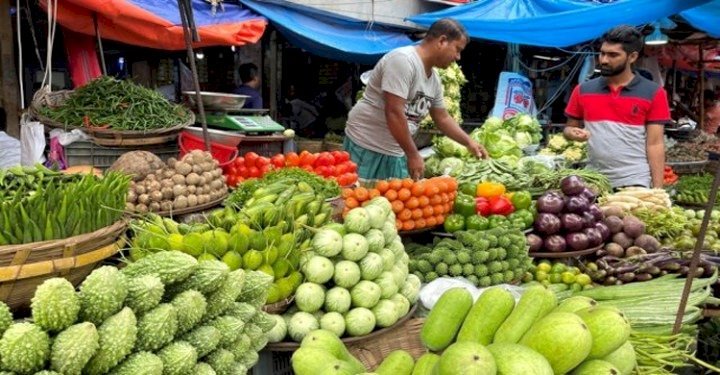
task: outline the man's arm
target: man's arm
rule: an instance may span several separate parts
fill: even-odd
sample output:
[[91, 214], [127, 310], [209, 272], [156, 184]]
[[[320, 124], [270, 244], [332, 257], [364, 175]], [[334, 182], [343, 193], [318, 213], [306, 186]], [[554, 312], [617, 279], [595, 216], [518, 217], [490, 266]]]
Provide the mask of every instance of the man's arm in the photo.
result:
[[646, 128], [647, 129], [646, 140], [647, 155], [650, 168], [652, 187], [657, 188], [663, 188], [663, 176], [665, 161], [664, 138], [664, 126], [661, 124], [648, 124]]
[[573, 118], [568, 117], [566, 123], [563, 133], [565, 137], [570, 140], [577, 141], [586, 141], [589, 137], [589, 132], [582, 128], [583, 124], [581, 120]]
[[482, 158], [486, 158], [488, 155], [484, 147], [473, 140], [458, 124], [449, 114], [445, 108], [436, 107], [430, 109], [430, 114], [433, 121], [440, 131], [441, 131], [450, 138], [468, 148], [471, 153], [477, 157]]
[[387, 124], [391, 134], [397, 142], [404, 152], [408, 160], [408, 172], [412, 178], [419, 178], [423, 176], [424, 163], [422, 158], [419, 153], [410, 133], [405, 112], [406, 99], [387, 92], [383, 92], [385, 104], [384, 112]]

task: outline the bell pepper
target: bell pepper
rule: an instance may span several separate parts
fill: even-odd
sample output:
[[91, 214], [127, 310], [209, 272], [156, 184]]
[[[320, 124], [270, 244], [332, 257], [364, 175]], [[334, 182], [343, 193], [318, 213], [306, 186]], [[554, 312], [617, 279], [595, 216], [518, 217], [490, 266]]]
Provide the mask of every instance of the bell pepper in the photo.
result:
[[472, 215], [474, 216], [467, 217], [465, 221], [465, 230], [483, 230], [488, 229], [489, 225], [489, 221], [487, 218], [477, 215]]
[[491, 214], [490, 205], [490, 204], [487, 198], [483, 197], [477, 197], [475, 200], [475, 210], [477, 215], [485, 216], [489, 216]]
[[476, 196], [477, 188], [477, 184], [473, 183], [466, 182], [459, 185], [459, 189], [458, 187], [459, 192], [474, 197]]
[[475, 205], [475, 201], [472, 196], [460, 193], [456, 196], [454, 203], [454, 208], [453, 206], [454, 213], [459, 214], [465, 217], [476, 215]]
[[518, 191], [513, 194], [511, 198], [511, 202], [516, 210], [529, 208], [532, 202], [532, 197], [530, 193], [526, 191]]
[[465, 219], [463, 215], [457, 214], [450, 214], [445, 220], [443, 224], [444, 230], [449, 233], [454, 233], [454, 232], [463, 230], [465, 226]]
[[501, 215], [490, 215], [488, 219], [489, 227], [490, 229], [495, 228], [502, 227], [506, 226], [508, 221], [506, 217]]
[[534, 216], [532, 212], [527, 209], [519, 209], [512, 213], [513, 214], [508, 215], [508, 219], [512, 221], [517, 220], [515, 219], [520, 219], [525, 223], [524, 226], [526, 228], [532, 226], [532, 225], [534, 221]]
[[503, 196], [496, 196], [489, 199], [491, 214], [500, 215], [506, 216], [514, 212], [515, 209], [511, 201], [507, 198]]
[[477, 185], [476, 191], [476, 196], [481, 197], [490, 198], [499, 196], [505, 193], [506, 189], [504, 185], [499, 183], [491, 182], [484, 182]]

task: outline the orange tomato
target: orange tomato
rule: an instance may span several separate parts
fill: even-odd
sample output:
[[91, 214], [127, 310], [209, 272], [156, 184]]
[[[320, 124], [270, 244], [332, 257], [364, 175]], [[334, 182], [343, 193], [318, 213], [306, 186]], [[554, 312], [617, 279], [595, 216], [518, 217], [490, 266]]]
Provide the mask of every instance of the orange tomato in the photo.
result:
[[342, 197], [345, 198], [353, 197], [354, 196], [354, 192], [353, 189], [348, 188], [344, 188], [343, 190], [342, 188]]
[[396, 179], [392, 180], [391, 180], [389, 184], [390, 189], [395, 190], [400, 190], [402, 187], [402, 180]]
[[403, 224], [402, 220], [396, 219], [395, 223], [397, 231], [398, 230], [402, 230]]
[[443, 212], [452, 212], [452, 202], [447, 202], [449, 203], [445, 203], [445, 211]]
[[369, 193], [367, 189], [366, 188], [361, 186], [355, 189], [355, 196], [359, 202], [361, 202], [366, 201], [369, 197]]
[[447, 182], [448, 184], [448, 189], [451, 191], [456, 192], [458, 187], [458, 185], [457, 180], [456, 180], [453, 178], [448, 178]]
[[415, 183], [411, 189], [412, 195], [415, 197], [419, 197], [424, 195], [425, 191], [425, 184], [421, 182], [417, 182], [419, 183]]
[[381, 180], [377, 182], [375, 188], [382, 194], [384, 194], [390, 187], [389, 181]]
[[398, 199], [404, 202], [405, 201], [406, 201], [412, 196], [411, 191], [407, 188], [402, 187], [398, 192]]
[[369, 198], [372, 199], [377, 197], [381, 195], [380, 191], [377, 189], [373, 189], [369, 191]]
[[392, 207], [392, 211], [396, 214], [400, 213], [404, 208], [403, 202], [398, 200], [394, 200], [396, 201], [392, 201], [391, 205]]
[[[446, 193], [441, 193], [440, 196], [442, 200], [443, 203], [445, 203], [449, 202], [450, 198], [448, 194]], [[357, 190], [356, 192], [356, 197], [357, 195]]]
[[434, 196], [440, 194], [440, 191], [438, 186], [434, 183], [429, 183], [427, 187], [426, 185], [426, 190], [425, 195], [430, 196]]
[[438, 226], [444, 223], [445, 217], [445, 216], [441, 214], [440, 215], [436, 215], [435, 218]]
[[406, 221], [412, 219], [413, 214], [412, 210], [405, 208], [398, 214], [397, 213], [397, 218], [403, 221]]
[[430, 216], [425, 219], [428, 227], [434, 227], [438, 225], [437, 222], [436, 218], [434, 216]]
[[345, 199], [345, 204], [346, 208], [351, 208], [349, 209], [355, 208], [359, 206], [359, 204], [358, 200], [353, 197], [349, 197]]
[[410, 189], [412, 188], [414, 184], [414, 180], [413, 180], [409, 178], [406, 178], [402, 180], [402, 187], [405, 188]]
[[441, 196], [438, 194], [437, 194], [430, 197], [430, 204], [435, 205], [437, 205], [443, 203], [442, 200]]
[[423, 210], [418, 208], [412, 210], [412, 218], [416, 220], [422, 218], [423, 216]]
[[415, 197], [412, 197], [406, 201], [405, 204], [408, 208], [413, 209], [418, 207], [419, 205], [419, 199]]
[[419, 205], [420, 207], [424, 207], [429, 205], [430, 203], [430, 199], [426, 196], [420, 196], [418, 199]]
[[427, 206], [423, 208], [422, 207], [423, 213], [423, 217], [428, 218], [428, 217], [432, 217], [434, 215], [434, 211], [432, 207], [431, 206]]
[[415, 227], [418, 228], [424, 228], [428, 226], [426, 220], [422, 218], [415, 220]]
[[386, 191], [384, 195], [390, 202], [397, 200], [398, 196], [398, 195], [397, 191], [393, 189], [390, 189]]
[[300, 158], [297, 153], [292, 152], [287, 154], [285, 158], [286, 164], [287, 165], [292, 167], [296, 167], [300, 165]]
[[446, 193], [448, 190], [448, 186], [444, 179], [439, 180], [437, 183], [438, 188], [441, 193]]
[[445, 213], [445, 209], [443, 205], [437, 204], [432, 206], [433, 211], [435, 215], [439, 215]]
[[409, 231], [415, 229], [415, 225], [414, 221], [410, 221], [412, 220], [403, 222], [402, 229], [402, 230], [407, 231]]

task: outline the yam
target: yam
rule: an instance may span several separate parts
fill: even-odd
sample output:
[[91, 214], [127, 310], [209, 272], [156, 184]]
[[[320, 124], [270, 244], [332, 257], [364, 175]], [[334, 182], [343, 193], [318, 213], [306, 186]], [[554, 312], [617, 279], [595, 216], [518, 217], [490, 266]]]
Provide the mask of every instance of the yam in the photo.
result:
[[130, 175], [134, 181], [140, 181], [146, 178], [146, 176], [161, 168], [165, 167], [165, 165], [159, 157], [148, 151], [132, 151], [122, 154], [108, 169], [108, 171], [114, 171]]

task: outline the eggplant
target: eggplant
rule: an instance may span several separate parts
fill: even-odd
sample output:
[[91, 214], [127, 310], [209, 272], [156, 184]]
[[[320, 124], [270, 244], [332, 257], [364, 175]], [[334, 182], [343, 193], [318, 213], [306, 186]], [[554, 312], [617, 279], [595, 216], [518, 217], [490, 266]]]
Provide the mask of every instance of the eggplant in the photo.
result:
[[542, 238], [536, 235], [531, 233], [526, 236], [526, 240], [529, 246], [529, 252], [538, 252], [542, 249], [543, 243], [543, 242]]
[[[588, 210], [590, 203], [585, 197], [581, 196], [571, 196], [566, 198], [564, 203], [566, 212], [568, 212], [580, 214], [584, 213]], [[593, 214], [593, 223], [595, 220]]]
[[566, 213], [560, 215], [560, 219], [562, 223], [562, 227], [565, 231], [570, 232], [578, 232], [582, 230], [584, 226], [584, 222], [582, 217], [577, 214], [573, 213]]
[[564, 202], [562, 196], [555, 192], [547, 192], [537, 199], [537, 209], [539, 213], [560, 214], [563, 210], [564, 206]]
[[580, 195], [585, 197], [589, 202], [594, 203], [596, 200], [597, 196], [595, 192], [590, 189], [586, 187], [585, 187], [580, 194]]
[[605, 279], [604, 284], [605, 285], [615, 285], [617, 281], [619, 281], [616, 277], [612, 276], [609, 276]]
[[600, 232], [602, 239], [603, 242], [607, 240], [611, 235], [611, 232], [607, 225], [601, 221], [599, 221], [594, 224], [593, 228], [594, 228]]
[[603, 242], [602, 234], [596, 229], [594, 227], [584, 228], [583, 232], [586, 236], [588, 240], [588, 247], [595, 247], [600, 246]]
[[578, 251], [587, 249], [589, 244], [589, 240], [587, 235], [581, 232], [574, 233], [570, 233], [565, 236], [565, 240], [568, 246], [571, 250]]
[[570, 175], [562, 179], [560, 183], [561, 189], [564, 194], [568, 196], [574, 196], [582, 193], [586, 187], [584, 181], [578, 176], [574, 175]]
[[537, 217], [534, 224], [534, 228], [539, 232], [547, 235], [551, 235], [557, 233], [561, 230], [562, 224], [560, 219], [556, 215], [549, 213], [540, 213]]
[[546, 238], [543, 243], [545, 249], [551, 252], [564, 252], [567, 246], [565, 239], [560, 235], [551, 235]]

